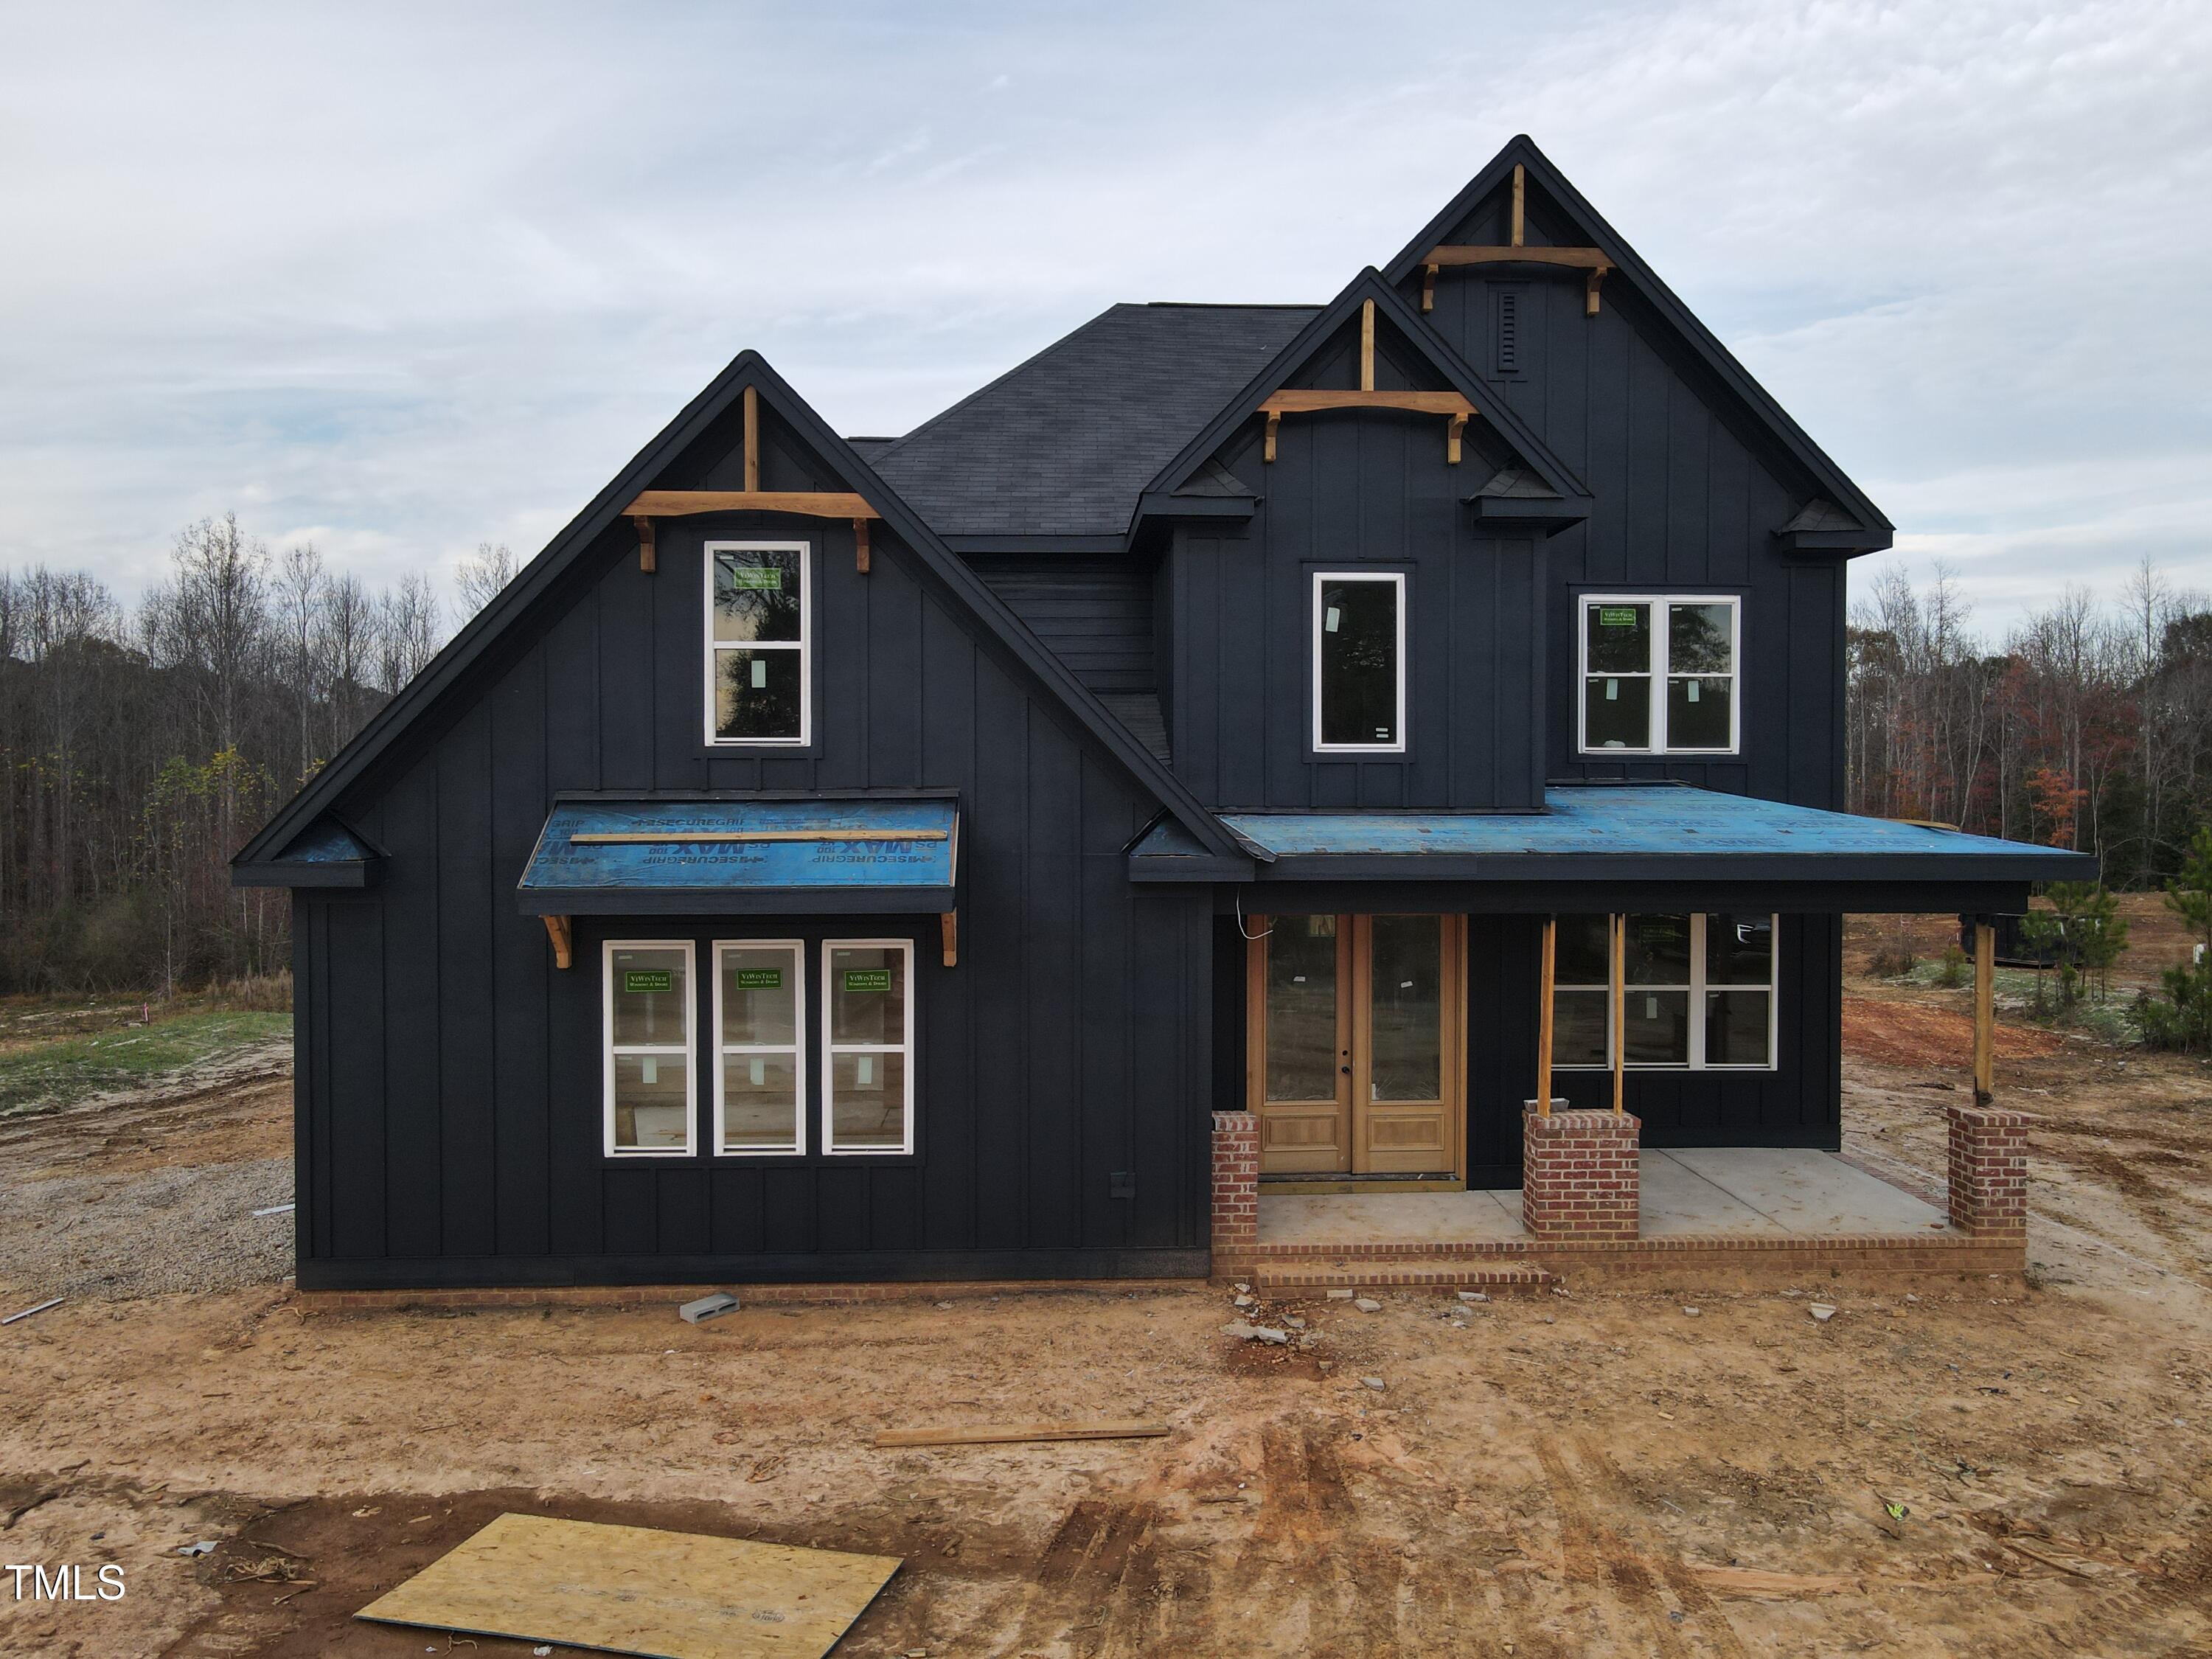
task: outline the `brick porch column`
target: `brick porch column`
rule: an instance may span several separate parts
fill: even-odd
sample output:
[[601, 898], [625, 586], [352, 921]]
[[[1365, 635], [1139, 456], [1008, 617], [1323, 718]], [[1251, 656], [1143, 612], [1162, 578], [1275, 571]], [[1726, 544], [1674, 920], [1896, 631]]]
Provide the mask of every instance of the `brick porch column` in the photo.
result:
[[1639, 1176], [1640, 1121], [1635, 1115], [1603, 1110], [1565, 1110], [1558, 1101], [1549, 1116], [1540, 1115], [1534, 1101], [1524, 1102], [1522, 1179], [1523, 1224], [1529, 1238], [1540, 1244], [1574, 1243], [1628, 1243], [1639, 1237]]
[[1260, 1157], [1259, 1124], [1256, 1115], [1245, 1112], [1216, 1112], [1212, 1116], [1212, 1167], [1211, 1248], [1217, 1258], [1247, 1258], [1254, 1252], [1257, 1237], [1257, 1182]]
[[1961, 1231], [1983, 1238], [2024, 1241], [2026, 1236], [2027, 1121], [2024, 1114], [1984, 1105], [1950, 1104], [1947, 1108], [1948, 1148], [1948, 1207], [1951, 1224]]

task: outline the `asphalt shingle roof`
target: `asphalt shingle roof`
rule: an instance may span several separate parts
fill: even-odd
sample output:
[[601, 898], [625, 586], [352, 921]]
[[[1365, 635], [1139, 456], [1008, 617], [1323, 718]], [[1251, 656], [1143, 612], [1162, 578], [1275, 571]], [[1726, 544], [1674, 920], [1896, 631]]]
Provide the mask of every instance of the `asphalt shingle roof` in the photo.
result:
[[861, 449], [872, 466], [943, 537], [1121, 535], [1144, 486], [1317, 313], [1314, 307], [1119, 304], [956, 405], [888, 446]]

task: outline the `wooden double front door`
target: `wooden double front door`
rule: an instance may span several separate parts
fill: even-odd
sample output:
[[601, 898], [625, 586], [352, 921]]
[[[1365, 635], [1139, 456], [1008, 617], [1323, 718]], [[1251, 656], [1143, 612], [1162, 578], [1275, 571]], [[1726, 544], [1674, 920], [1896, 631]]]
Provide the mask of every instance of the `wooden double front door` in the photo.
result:
[[1431, 915], [1282, 915], [1258, 920], [1248, 960], [1248, 1094], [1260, 1122], [1261, 1174], [1386, 1174], [1446, 1176], [1459, 1173], [1463, 1127], [1463, 917]]

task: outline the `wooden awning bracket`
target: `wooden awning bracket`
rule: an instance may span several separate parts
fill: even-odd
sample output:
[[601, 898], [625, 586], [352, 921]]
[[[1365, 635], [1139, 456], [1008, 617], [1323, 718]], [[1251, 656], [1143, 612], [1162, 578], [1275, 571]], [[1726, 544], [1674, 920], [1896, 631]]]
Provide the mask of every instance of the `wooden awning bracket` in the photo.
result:
[[1282, 415], [1340, 410], [1389, 409], [1448, 417], [1447, 459], [1455, 465], [1461, 461], [1461, 442], [1468, 419], [1478, 412], [1471, 402], [1457, 392], [1376, 390], [1370, 387], [1355, 391], [1302, 388], [1278, 391], [1260, 404], [1258, 412], [1264, 417], [1263, 461], [1272, 463], [1276, 458], [1278, 426]]
[[642, 573], [651, 574], [657, 571], [657, 555], [653, 520], [649, 514], [633, 514], [633, 520], [638, 532], [640, 567]]
[[865, 517], [857, 517], [852, 520], [855, 541], [855, 568], [858, 574], [867, 574], [871, 568], [870, 520]]
[[557, 915], [546, 915], [542, 918], [554, 952], [556, 969], [569, 969], [573, 964], [573, 927], [571, 916]]
[[957, 963], [957, 911], [939, 913], [943, 966], [949, 969], [956, 967]]

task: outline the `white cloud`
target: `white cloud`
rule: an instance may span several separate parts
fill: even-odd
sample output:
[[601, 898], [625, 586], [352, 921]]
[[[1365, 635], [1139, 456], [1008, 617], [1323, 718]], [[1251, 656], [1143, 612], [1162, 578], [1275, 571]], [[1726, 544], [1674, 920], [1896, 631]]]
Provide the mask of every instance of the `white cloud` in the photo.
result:
[[738, 348], [758, 346], [843, 430], [902, 431], [1116, 299], [1314, 300], [1390, 253], [1514, 131], [1527, 131], [1894, 519], [1908, 562], [1947, 549], [1991, 621], [2075, 576], [2113, 580], [2145, 550], [2212, 586], [2201, 526], [2212, 519], [2212, 340], [2191, 300], [2212, 250], [2212, 9], [2154, 1], [2047, 9], [1972, 0], [1614, 6], [1554, 17], [1492, 3], [1420, 15], [1418, 57], [1398, 28], [1348, 29], [1340, 9], [663, 8], [47, 9], [15, 17], [0, 76], [0, 562], [42, 557], [95, 567], [128, 592], [157, 570], [177, 526], [234, 505], [271, 542], [305, 532], [375, 577], [436, 566], [486, 538], [531, 551]]

